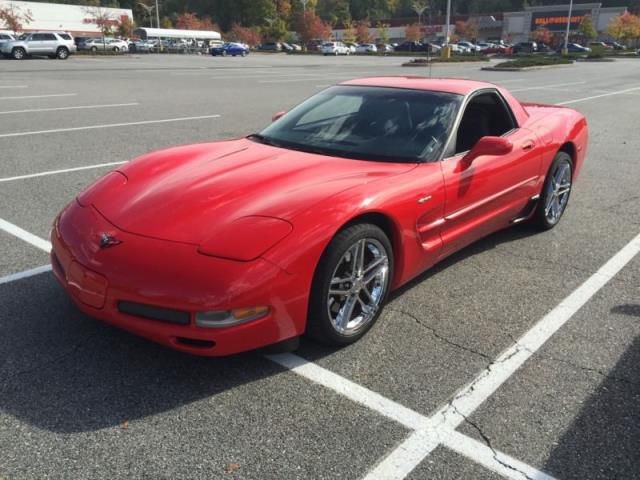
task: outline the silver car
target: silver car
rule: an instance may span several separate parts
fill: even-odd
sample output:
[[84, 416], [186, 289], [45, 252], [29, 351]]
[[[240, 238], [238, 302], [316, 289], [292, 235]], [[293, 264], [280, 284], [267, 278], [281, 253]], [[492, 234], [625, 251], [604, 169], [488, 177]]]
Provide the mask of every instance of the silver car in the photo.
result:
[[93, 38], [95, 39], [88, 40], [84, 43], [83, 50], [88, 50], [93, 52], [102, 51], [111, 51], [115, 53], [123, 52], [128, 52], [129, 48], [128, 43], [124, 41], [111, 38]]
[[10, 40], [5, 42], [0, 45], [0, 52], [5, 56], [18, 60], [26, 58], [27, 56], [36, 55], [47, 56], [51, 58], [67, 59], [69, 55], [76, 52], [76, 47], [73, 38], [70, 34], [63, 32], [36, 32], [27, 34], [18, 40]]

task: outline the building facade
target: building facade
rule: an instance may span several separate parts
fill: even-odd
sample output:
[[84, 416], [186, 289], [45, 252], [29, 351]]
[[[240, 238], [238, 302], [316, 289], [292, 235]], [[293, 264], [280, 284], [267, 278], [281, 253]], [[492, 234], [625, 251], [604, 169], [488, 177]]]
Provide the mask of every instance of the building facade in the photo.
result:
[[[503, 39], [513, 43], [529, 40], [536, 29], [544, 28], [553, 33], [556, 38], [563, 38], [569, 19], [569, 4], [565, 5], [526, 7], [524, 11], [514, 12], [508, 12], [504, 14], [502, 35]], [[626, 11], [627, 7], [614, 7], [602, 8], [602, 3], [590, 3], [578, 4], [574, 3], [571, 14], [570, 25], [570, 34], [576, 32], [583, 19], [587, 16], [591, 17], [594, 28], [600, 33], [605, 32], [609, 23], [613, 18], [622, 14]]]
[[[115, 27], [126, 18], [133, 22], [132, 9], [126, 9], [59, 4], [4, 0], [0, 0], [0, 8], [9, 8], [21, 13], [29, 13], [33, 20], [23, 24], [22, 32], [49, 30], [70, 32], [74, 35], [92, 35], [101, 34], [101, 30], [96, 22], [96, 17], [103, 18]], [[6, 26], [0, 25], [0, 29]]]

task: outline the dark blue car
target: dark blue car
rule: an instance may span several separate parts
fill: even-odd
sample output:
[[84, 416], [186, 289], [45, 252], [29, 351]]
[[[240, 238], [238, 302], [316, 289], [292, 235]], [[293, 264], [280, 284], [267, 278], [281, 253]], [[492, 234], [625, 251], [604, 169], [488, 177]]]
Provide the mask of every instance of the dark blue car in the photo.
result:
[[238, 43], [224, 43], [223, 45], [215, 46], [210, 48], [209, 53], [213, 56], [239, 56], [245, 56], [249, 53], [249, 49], [246, 45]]
[[575, 43], [568, 43], [567, 45], [567, 49], [568, 53], [571, 53], [586, 54], [591, 52], [591, 49]]

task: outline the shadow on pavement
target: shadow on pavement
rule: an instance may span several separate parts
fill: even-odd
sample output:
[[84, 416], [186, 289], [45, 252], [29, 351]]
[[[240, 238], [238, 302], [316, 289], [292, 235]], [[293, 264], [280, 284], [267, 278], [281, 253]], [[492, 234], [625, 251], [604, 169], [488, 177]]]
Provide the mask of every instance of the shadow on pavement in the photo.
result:
[[[90, 431], [116, 426], [124, 420], [133, 420], [166, 411], [239, 386], [281, 373], [283, 369], [256, 352], [221, 358], [195, 357], [157, 345], [87, 317], [80, 313], [58, 286], [51, 274], [47, 273], [0, 286], [0, 304], [3, 310], [0, 319], [0, 401], [0, 410], [39, 428], [62, 433]], [[396, 296], [454, 263], [503, 243], [531, 235], [529, 228], [516, 228], [497, 233], [454, 255], [396, 292]], [[301, 349], [305, 357], [314, 360], [333, 354], [336, 350], [304, 340]]]
[[[640, 374], [640, 337], [636, 337], [634, 341], [617, 363], [615, 367], [585, 404], [574, 422], [558, 442], [558, 446], [552, 451], [543, 470], [563, 479], [637, 479], [640, 475]], [[624, 314], [621, 310], [633, 311], [628, 315], [638, 315], [638, 305], [623, 305], [612, 309]], [[630, 310], [624, 307], [635, 307]]]
[[223, 358], [195, 357], [157, 345], [82, 315], [64, 294], [51, 274], [47, 273], [0, 286], [0, 303], [2, 310], [0, 323], [0, 410], [39, 428], [61, 433], [91, 431], [119, 425], [123, 420], [133, 420], [166, 411], [238, 386], [281, 373], [283, 369], [258, 354], [246, 354]]

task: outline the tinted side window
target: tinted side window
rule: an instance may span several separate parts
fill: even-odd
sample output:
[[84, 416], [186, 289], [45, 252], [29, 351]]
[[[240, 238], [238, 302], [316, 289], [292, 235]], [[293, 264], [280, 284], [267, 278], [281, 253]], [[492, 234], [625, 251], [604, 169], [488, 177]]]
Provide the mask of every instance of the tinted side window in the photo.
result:
[[481, 138], [485, 136], [501, 136], [516, 127], [511, 113], [507, 108], [501, 98], [495, 93], [488, 92], [477, 95], [471, 99], [466, 108], [459, 126], [456, 139], [456, 154], [470, 150], [477, 142]]
[[63, 34], [65, 33], [61, 34], [58, 34], [62, 39], [67, 40], [71, 40], [71, 36], [67, 34]]
[[27, 40], [34, 41], [40, 41], [44, 39], [44, 38], [43, 34], [32, 34], [30, 38], [27, 38]]
[[42, 34], [43, 38], [43, 40], [50, 41], [54, 40], [53, 41], [57, 40], [56, 36], [53, 34]]

